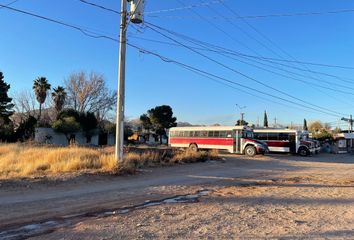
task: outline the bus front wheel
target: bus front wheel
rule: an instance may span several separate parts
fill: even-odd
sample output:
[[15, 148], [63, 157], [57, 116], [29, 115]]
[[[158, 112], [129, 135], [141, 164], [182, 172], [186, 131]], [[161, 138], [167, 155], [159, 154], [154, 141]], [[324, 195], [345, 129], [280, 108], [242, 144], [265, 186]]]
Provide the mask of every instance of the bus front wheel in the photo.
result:
[[245, 154], [248, 156], [252, 157], [256, 155], [256, 150], [254, 146], [247, 146], [245, 149]]
[[308, 156], [309, 154], [309, 150], [304, 147], [301, 147], [298, 152], [300, 156]]
[[196, 144], [192, 144], [189, 146], [189, 150], [191, 150], [193, 152], [197, 152], [198, 150], [198, 146]]

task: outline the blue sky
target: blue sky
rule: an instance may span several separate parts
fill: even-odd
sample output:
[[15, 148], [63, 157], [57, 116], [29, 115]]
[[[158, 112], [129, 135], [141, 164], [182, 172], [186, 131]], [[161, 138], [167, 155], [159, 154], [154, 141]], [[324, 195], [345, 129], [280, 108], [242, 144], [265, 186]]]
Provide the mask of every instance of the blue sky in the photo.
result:
[[[161, 104], [171, 105], [179, 121], [186, 121], [196, 124], [233, 124], [239, 117], [239, 111], [235, 105], [248, 106], [244, 109], [246, 120], [256, 124], [258, 116], [262, 121], [264, 109], [268, 111], [270, 122], [276, 117], [280, 123], [301, 123], [305, 117], [309, 121], [319, 119], [325, 122], [336, 122], [338, 117], [274, 103], [283, 101], [275, 99], [268, 101], [249, 95], [188, 71], [175, 65], [166, 63], [157, 58], [139, 52], [135, 49], [128, 47], [127, 54], [126, 91], [126, 116], [134, 119], [148, 109]], [[94, 71], [104, 74], [110, 88], [115, 89], [117, 84], [118, 44], [109, 40], [89, 38], [77, 31], [55, 24], [0, 8], [0, 27], [1, 31], [0, 52], [0, 69], [11, 86], [11, 94], [24, 90], [30, 90], [34, 79], [39, 76], [46, 76], [53, 86], [61, 85], [67, 76], [76, 71]], [[347, 66], [354, 66], [354, 31], [352, 27], [354, 20], [354, 12], [348, 13], [290, 17], [282, 17], [247, 19], [249, 23], [292, 56], [299, 60]], [[241, 20], [231, 20], [233, 25], [205, 6], [200, 6], [192, 9], [215, 25], [202, 19], [187, 9], [145, 15], [146, 21], [188, 36], [247, 54], [278, 58], [274, 51], [284, 59], [290, 59]], [[89, 29], [116, 38], [118, 37], [119, 16], [81, 3], [77, 0], [20, 0], [11, 6]], [[279, 76], [242, 63], [203, 51], [213, 59], [264, 83], [308, 102], [346, 114], [354, 113], [354, 96], [317, 88], [297, 81]], [[184, 48], [140, 40], [133, 37], [140, 37], [164, 41], [170, 41], [144, 26], [136, 26], [139, 30], [129, 25], [128, 42], [231, 80], [287, 99], [291, 98], [266, 88]], [[251, 0], [234, 1], [226, 0], [226, 4], [241, 16], [307, 12], [323, 12], [346, 9], [354, 9], [354, 1], [322, 0], [305, 1]], [[308, 66], [290, 63], [294, 67], [303, 68], [343, 77], [347, 82], [321, 75], [306, 73], [292, 69], [288, 70], [305, 76], [296, 78], [330, 88], [345, 90], [335, 84], [347, 85], [349, 89], [354, 87], [348, 78], [353, 78], [353, 70]], [[145, 12], [182, 7], [178, 0], [147, 0]], [[92, 0], [90, 1], [115, 9], [120, 10], [119, 0]], [[235, 16], [219, 3], [214, 3], [209, 6], [229, 19]], [[182, 0], [187, 6], [211, 1], [190, 1]], [[293, 75], [265, 67], [289, 76]], [[12, 1], [0, 0], [2, 5]]]

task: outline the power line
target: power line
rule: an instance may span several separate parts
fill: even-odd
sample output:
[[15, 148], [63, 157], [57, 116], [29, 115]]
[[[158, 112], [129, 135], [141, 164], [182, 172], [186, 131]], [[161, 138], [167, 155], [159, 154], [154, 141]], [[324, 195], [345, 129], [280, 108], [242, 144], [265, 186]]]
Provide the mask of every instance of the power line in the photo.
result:
[[138, 50], [142, 53], [149, 54], [159, 58], [161, 60], [168, 63], [172, 63], [180, 66], [186, 69], [192, 70], [211, 77], [217, 79], [221, 80], [221, 81], [235, 85], [260, 93], [263, 95], [269, 96], [298, 106], [316, 111], [327, 115], [331, 115], [336, 117], [340, 117], [340, 115], [324, 111], [299, 103], [295, 102], [291, 100], [280, 97], [248, 86], [243, 84], [238, 83], [223, 77], [221, 77], [212, 73], [199, 69], [190, 65], [168, 58], [156, 53], [139, 47], [133, 44], [129, 43], [126, 43], [130, 46]]
[[[196, 47], [188, 46], [190, 47], [197, 50], [209, 51], [210, 52], [216, 53], [223, 56], [243, 63], [263, 70], [280, 76], [298, 81], [299, 81], [308, 85], [315, 85], [316, 88], [320, 87], [321, 88], [338, 92], [337, 89], [326, 87], [317, 84], [313, 84], [300, 79], [299, 79], [286, 75], [266, 69], [250, 63], [237, 59], [236, 58], [225, 54], [225, 53], [229, 53], [224, 51], [219, 51], [208, 48], [205, 47], [206, 44], [195, 43], [199, 41], [197, 40], [193, 41], [189, 40], [187, 36], [187, 41], [191, 42], [195, 44], [202, 47]], [[180, 45], [168, 42], [161, 41], [133, 36], [131, 37], [147, 41], [155, 42], [163, 44], [173, 45], [174, 46], [183, 47]], [[334, 96], [331, 96], [333, 99], [338, 101], [339, 102], [350, 105], [350, 106], [354, 106], [350, 103]], [[273, 66], [270, 66], [271, 67], [284, 71], [291, 74], [296, 74], [290, 71], [288, 71], [282, 68], [278, 68]], [[254, 60], [252, 60], [259, 64], [268, 66], [270, 65], [265, 64]], [[321, 92], [328, 96], [328, 94], [324, 92], [320, 89], [317, 90]], [[349, 94], [351, 95], [354, 93], [350, 92], [345, 92], [345, 94]], [[243, 58], [244, 58], [246, 57], [240, 56], [235, 54], [235, 56]], [[166, 31], [171, 32], [170, 30], [166, 30]], [[180, 37], [179, 35], [176, 36]]]
[[99, 38], [106, 39], [116, 42], [118, 42], [120, 41], [116, 39], [106, 35], [102, 35], [92, 32], [94, 31], [89, 30], [67, 23], [57, 20], [53, 19], [43, 16], [33, 13], [15, 8], [0, 4], [0, 7], [6, 8], [6, 9], [20, 13], [37, 18], [64, 26], [79, 31], [83, 34], [89, 37], [94, 38], [101, 39]]
[[[165, 9], [158, 10], [146, 12], [145, 14], [149, 14], [164, 13], [168, 13], [176, 11], [184, 10], [193, 8], [209, 6], [209, 5], [221, 3], [220, 2], [219, 0], [214, 0], [214, 1], [199, 3], [201, 4], [193, 4], [188, 6], [180, 7]], [[222, 0], [224, 1], [226, 0]]]
[[[15, 0], [11, 2], [7, 4], [5, 5], [8, 6], [9, 6], [19, 1], [20, 0]], [[4, 8], [5, 7], [0, 7], [0, 9]]]
[[[246, 45], [236, 39], [228, 33], [222, 29], [220, 28], [212, 22], [206, 19], [201, 15], [192, 9], [188, 9], [200, 18], [207, 22], [214, 27], [236, 42], [240, 43], [248, 49], [250, 50], [260, 57], [262, 57], [258, 52], [253, 49], [251, 49]], [[228, 22], [238, 29], [248, 37], [254, 40], [259, 44], [279, 57], [283, 57], [277, 53], [270, 48], [266, 45], [242, 29], [232, 22], [233, 21], [228, 20]], [[259, 31], [249, 23], [245, 20], [243, 20], [246, 24], [259, 34], [273, 45], [274, 45], [284, 53], [289, 56], [294, 60], [296, 60], [295, 58], [286, 52], [278, 46], [271, 40]], [[352, 93], [350, 92], [345, 91], [341, 90], [333, 89], [329, 87], [325, 87], [317, 84], [314, 84], [322, 88], [328, 89], [330, 90], [339, 92], [352, 95]], [[288, 78], [303, 82], [303, 83], [308, 84], [310, 84], [305, 81], [301, 80], [284, 75], [281, 75]], [[207, 6], [210, 10], [223, 17], [221, 14], [209, 6]], [[322, 82], [322, 81], [328, 83], [328, 81], [321, 80], [317, 78], [315, 78], [311, 76], [310, 78]], [[239, 16], [238, 15], [234, 10], [228, 8], [235, 16]], [[226, 9], [227, 7], [225, 4], [222, 0], [218, 0]], [[263, 68], [262, 67], [263, 70], [274, 73], [278, 75], [280, 74], [273, 71], [270, 71]], [[185, 6], [185, 5], [181, 0], [177, 0], [181, 5]], [[284, 68], [280, 70], [284, 71]], [[332, 82], [328, 84], [332, 85]], [[343, 85], [339, 86], [343, 88]], [[347, 88], [347, 86], [344, 87]]]
[[[281, 76], [308, 84], [312, 85], [329, 90], [346, 94], [353, 95], [353, 94], [354, 93], [341, 90], [334, 89], [330, 87], [327, 87], [313, 83], [309, 83], [305, 81], [291, 77], [288, 76], [283, 74], [275, 73], [277, 72], [266, 70], [268, 69], [260, 68], [265, 71], [267, 71]], [[277, 56], [283, 59], [281, 55], [276, 52], [265, 44], [257, 39], [237, 25], [234, 22], [227, 19], [228, 22], [233, 26], [238, 29], [248, 37], [255, 41], [262, 46]], [[266, 36], [255, 27], [247, 21], [244, 19], [241, 20], [246, 23], [249, 27], [273, 45], [282, 52], [293, 59], [293, 60], [297, 60], [296, 59], [284, 50], [273, 41]], [[315, 80], [320, 82], [324, 82], [332, 86], [333, 84], [332, 82], [329, 82], [325, 80], [316, 78], [312, 76], [307, 76], [289, 71], [282, 68], [276, 67], [271, 66], [263, 63], [260, 63], [260, 64], [275, 68], [279, 70], [299, 76], [306, 77], [308, 77]], [[229, 7], [221, 0], [219, 0], [220, 4], [222, 5], [233, 14], [237, 17], [239, 16], [238, 13]], [[209, 9], [217, 14], [222, 17], [224, 16], [219, 13], [219, 12], [212, 8], [213, 7], [208, 6]], [[347, 89], [350, 88], [350, 87], [339, 84], [336, 83], [335, 85], [339, 86], [339, 87]], [[305, 66], [308, 71], [310, 71], [306, 66]], [[254, 65], [252, 65], [252, 66], [258, 67]]]
[[[250, 28], [276, 48], [281, 51], [281, 52], [295, 61], [299, 61], [296, 58], [286, 51], [271, 39], [264, 34], [254, 26], [246, 20], [244, 19], [242, 19], [243, 22], [247, 24]], [[300, 65], [304, 66], [308, 73], [310, 73], [310, 74], [304, 77], [309, 77], [317, 81], [324, 82], [330, 85], [334, 85], [332, 84], [334, 83], [326, 81], [323, 79], [316, 78], [312, 76], [311, 77], [311, 71], [305, 64], [297, 63]], [[239, 17], [239, 15], [236, 11], [220, 0], [219, 0], [222, 5], [234, 15], [237, 17]], [[341, 85], [339, 84], [335, 84], [338, 86], [346, 89], [351, 87]], [[276, 55], [281, 57], [284, 61], [285, 59], [276, 53]], [[270, 50], [273, 52], [271, 49]]]
[[[307, 62], [295, 60], [288, 60], [280, 59], [265, 57], [262, 56], [261, 58], [268, 60], [280, 61], [297, 63], [311, 65], [326, 67], [337, 68], [350, 69], [354, 70], [354, 67], [343, 66], [326, 64], [320, 63]], [[184, 5], [184, 7], [175, 8], [162, 10], [158, 10], [159, 13], [167, 11], [167, 12], [171, 11], [189, 9], [201, 6], [209, 6], [216, 3], [220, 3], [226, 7], [225, 0], [215, 0], [215, 1], [200, 3], [202, 4], [196, 4], [187, 6], [183, 3], [179, 1], [180, 3]], [[90, 2], [86, 0], [77, 0], [79, 1], [86, 4], [91, 5], [95, 7], [100, 8], [107, 11], [113, 12], [117, 14], [120, 14], [120, 12], [115, 10], [111, 8], [105, 7], [105, 6]], [[197, 14], [199, 18], [206, 19], [205, 17], [198, 14], [194, 11], [192, 12], [196, 14]], [[235, 39], [232, 40], [234, 40], [245, 47], [245, 45], [241, 42]], [[249, 57], [255, 57], [259, 58], [261, 56], [257, 56], [247, 55]], [[254, 52], [255, 51], [251, 50], [248, 46], [246, 48]], [[148, 14], [153, 12], [147, 12], [144, 14]], [[244, 17], [239, 17], [237, 18], [243, 19]], [[349, 11], [347, 10], [339, 10], [342, 11]], [[226, 20], [228, 18], [222, 17]], [[214, 25], [212, 22], [208, 22], [210, 23]], [[222, 30], [224, 33], [226, 32]], [[231, 38], [233, 38], [232, 35]]]
[[117, 14], [121, 15], [119, 14], [122, 14], [118, 11], [114, 9], [106, 7], [105, 6], [94, 3], [84, 0], [77, 0], [80, 2], [94, 7], [99, 8], [103, 10]]
[[333, 65], [329, 64], [319, 63], [310, 62], [295, 60], [286, 60], [277, 58], [265, 57], [261, 57], [244, 54], [245, 56], [253, 58], [261, 58], [267, 60], [278, 61], [282, 62], [297, 63], [309, 65], [322, 67], [337, 68], [345, 69], [350, 70], [354, 70], [354, 67], [348, 66]]
[[147, 27], [151, 29], [155, 32], [165, 37], [189, 50], [201, 56], [218, 65], [246, 78], [257, 83], [270, 89], [292, 98], [304, 103], [314, 106], [320, 109], [324, 109], [326, 111], [332, 112], [338, 114], [342, 114], [338, 112], [319, 106], [308, 102], [301, 99], [276, 88], [266, 84], [241, 72], [222, 63], [198, 51], [193, 49], [182, 43], [153, 28], [153, 27], [159, 28], [158, 26], [145, 22], [145, 23], [149, 25]]
[[[287, 70], [286, 69], [267, 64], [260, 62], [256, 60], [249, 59], [248, 57], [241, 53], [228, 49], [206, 43], [199, 40], [191, 39], [193, 38], [188, 37], [187, 40], [188, 41], [203, 47], [196, 47], [188, 46], [192, 49], [213, 52], [240, 62], [250, 65], [250, 64], [238, 59], [241, 58], [246, 59], [249, 61], [253, 61], [259, 64], [277, 69], [284, 72], [303, 77], [307, 77], [307, 76]], [[173, 43], [152, 39], [142, 38], [144, 37], [130, 36], [134, 38], [146, 41], [175, 46], [182, 47], [181, 45]], [[347, 94], [352, 94], [352, 92], [349, 92], [331, 88], [316, 84], [312, 84], [326, 89]], [[331, 86], [336, 85], [346, 89], [351, 87], [323, 80], [319, 80], [325, 82]], [[286, 66], [290, 68], [299, 69], [297, 70], [307, 71], [307, 70], [288, 65], [283, 64], [275, 62], [277, 65]], [[175, 33], [175, 32], [165, 29], [164, 30], [185, 40], [184, 35]], [[333, 75], [318, 72], [318, 73], [336, 78], [336, 79], [340, 79], [340, 77]], [[215, 50], [208, 48], [206, 48], [205, 45], [210, 45], [215, 48], [219, 50]], [[298, 81], [304, 81], [302, 80], [296, 79], [282, 74], [280, 75], [287, 78], [291, 78]], [[263, 70], [274, 73], [275, 72], [262, 68]], [[230, 56], [235, 56], [239, 57], [236, 59]], [[273, 61], [267, 60], [263, 60], [266, 62], [271, 62]], [[354, 84], [353, 82], [345, 81], [350, 83]], [[309, 77], [317, 80], [317, 78]], [[309, 85], [313, 83], [307, 82]], [[262, 60], [262, 58], [256, 58]], [[280, 73], [275, 73], [278, 75]], [[255, 67], [259, 68], [258, 66]]]
[[[223, 29], [218, 26], [213, 22], [207, 19], [202, 15], [192, 9], [187, 9], [209, 24], [219, 31], [226, 35], [228, 37], [235, 42], [239, 44], [255, 54], [260, 56], [258, 53], [258, 52], [251, 48], [246, 44], [240, 41], [227, 32]], [[180, 0], [175, 0], [178, 2], [183, 6], [187, 6]]]
[[[319, 15], [336, 14], [353, 13], [354, 9], [341, 9], [339, 10], [328, 11], [320, 12], [308, 12], [288, 13], [284, 13], [260, 15], [250, 15], [234, 17], [225, 17], [230, 20], [247, 19], [254, 19], [271, 18], [288, 17], [309, 16]], [[192, 19], [196, 17], [188, 16], [166, 16], [152, 15], [148, 17], [152, 17], [161, 18], [184, 19]], [[206, 17], [211, 20], [220, 19], [225, 20], [225, 18], [223, 17], [211, 16], [213, 17]]]

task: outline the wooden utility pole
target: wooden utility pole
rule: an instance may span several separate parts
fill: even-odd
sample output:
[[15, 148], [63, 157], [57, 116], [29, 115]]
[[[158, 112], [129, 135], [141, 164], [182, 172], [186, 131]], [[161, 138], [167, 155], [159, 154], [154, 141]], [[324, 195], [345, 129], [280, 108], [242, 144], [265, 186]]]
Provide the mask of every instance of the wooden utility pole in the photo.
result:
[[126, 42], [127, 20], [127, 0], [121, 0], [121, 18], [120, 25], [119, 58], [118, 81], [118, 93], [117, 91], [118, 97], [117, 101], [116, 132], [116, 139], [115, 152], [116, 160], [121, 163], [123, 160], [123, 155], [124, 133], [124, 110], [125, 100], [125, 73], [126, 51]]

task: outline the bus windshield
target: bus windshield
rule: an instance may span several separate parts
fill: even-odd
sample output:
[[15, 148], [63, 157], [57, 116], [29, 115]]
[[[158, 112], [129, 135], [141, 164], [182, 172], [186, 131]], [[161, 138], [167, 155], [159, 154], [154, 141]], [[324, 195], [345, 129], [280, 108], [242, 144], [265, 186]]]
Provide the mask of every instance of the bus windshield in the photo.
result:
[[242, 138], [254, 138], [254, 134], [253, 131], [242, 131]]

